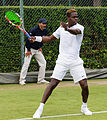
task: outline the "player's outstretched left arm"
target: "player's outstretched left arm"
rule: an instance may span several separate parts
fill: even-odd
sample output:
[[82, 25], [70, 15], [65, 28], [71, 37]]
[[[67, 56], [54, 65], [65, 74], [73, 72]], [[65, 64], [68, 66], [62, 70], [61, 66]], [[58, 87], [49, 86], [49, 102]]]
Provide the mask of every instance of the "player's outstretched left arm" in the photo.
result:
[[61, 22], [60, 24], [64, 29], [72, 34], [77, 35], [77, 34], [81, 34], [81, 30], [79, 29], [73, 29], [68, 27], [68, 24], [64, 23], [66, 22]]

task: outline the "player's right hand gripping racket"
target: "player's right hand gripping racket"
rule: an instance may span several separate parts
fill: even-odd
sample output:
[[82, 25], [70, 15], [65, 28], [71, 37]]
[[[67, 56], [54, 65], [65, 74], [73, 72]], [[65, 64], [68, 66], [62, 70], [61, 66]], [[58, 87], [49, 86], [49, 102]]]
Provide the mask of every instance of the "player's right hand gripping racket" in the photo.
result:
[[28, 38], [31, 39], [30, 35], [28, 34], [24, 28], [23, 24], [23, 20], [22, 19], [19, 15], [19, 14], [12, 11], [8, 11], [5, 13], [5, 17], [9, 23], [23, 31]]

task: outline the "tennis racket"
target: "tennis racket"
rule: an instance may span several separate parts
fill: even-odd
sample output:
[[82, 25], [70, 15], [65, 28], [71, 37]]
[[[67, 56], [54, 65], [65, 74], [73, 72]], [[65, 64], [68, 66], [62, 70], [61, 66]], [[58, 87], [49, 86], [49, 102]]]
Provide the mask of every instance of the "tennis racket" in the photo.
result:
[[20, 14], [13, 12], [15, 11], [8, 11], [5, 13], [5, 17], [10, 24], [18, 28], [22, 31], [23, 31], [26, 36], [30, 39], [31, 39], [30, 35], [28, 34], [24, 28], [23, 24], [23, 20], [22, 19], [19, 15]]

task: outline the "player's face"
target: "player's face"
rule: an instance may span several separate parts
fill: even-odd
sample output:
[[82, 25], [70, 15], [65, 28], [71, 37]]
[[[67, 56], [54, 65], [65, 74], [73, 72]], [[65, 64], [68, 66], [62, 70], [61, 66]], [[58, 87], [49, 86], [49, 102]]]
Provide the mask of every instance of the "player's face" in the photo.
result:
[[42, 31], [46, 28], [47, 24], [39, 23], [39, 26]]
[[78, 24], [77, 23], [78, 19], [78, 15], [77, 12], [72, 12], [70, 16], [69, 18], [68, 16], [68, 23], [72, 25]]

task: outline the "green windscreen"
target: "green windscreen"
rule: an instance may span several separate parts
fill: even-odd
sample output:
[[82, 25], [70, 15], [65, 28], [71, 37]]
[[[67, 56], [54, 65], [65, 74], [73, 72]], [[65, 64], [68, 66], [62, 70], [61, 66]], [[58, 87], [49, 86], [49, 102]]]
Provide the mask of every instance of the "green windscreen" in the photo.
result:
[[9, 20], [10, 21], [16, 25], [21, 25], [21, 21], [18, 15], [12, 11], [7, 11], [5, 14], [6, 16]]

